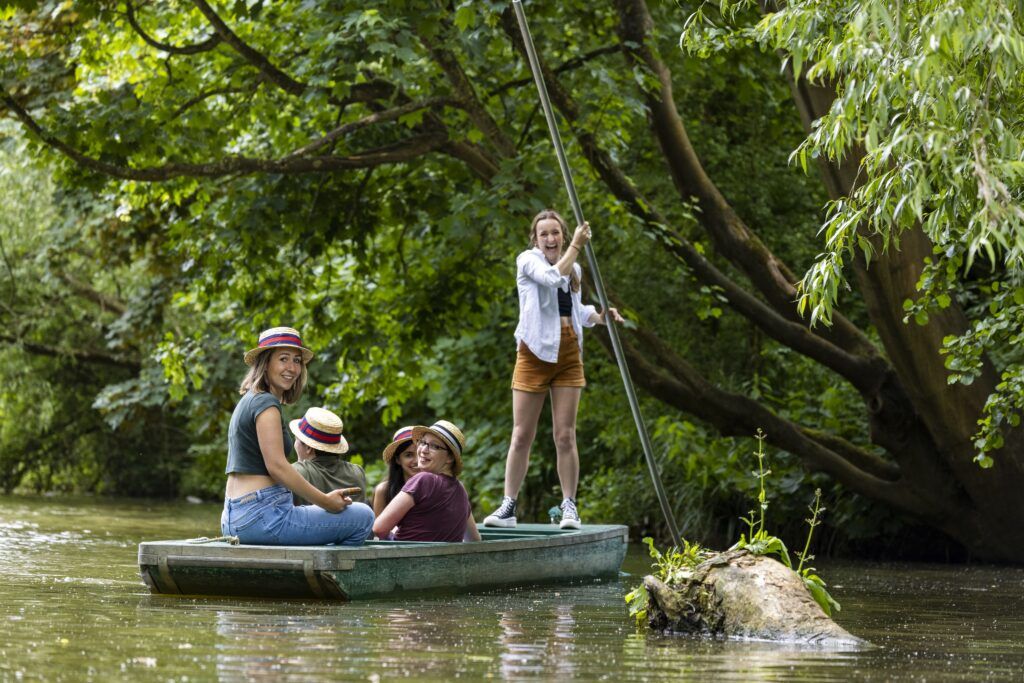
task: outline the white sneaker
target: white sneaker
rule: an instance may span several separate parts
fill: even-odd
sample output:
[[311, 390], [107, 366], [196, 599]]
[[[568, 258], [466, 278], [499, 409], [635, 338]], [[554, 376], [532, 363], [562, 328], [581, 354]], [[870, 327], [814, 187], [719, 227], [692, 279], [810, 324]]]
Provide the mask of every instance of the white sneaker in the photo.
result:
[[581, 529], [581, 521], [576, 507], [575, 500], [571, 498], [565, 498], [560, 506], [562, 513], [562, 518], [559, 525], [561, 529]]
[[483, 520], [484, 526], [490, 527], [515, 528], [517, 524], [516, 514], [516, 500], [507, 496], [504, 496], [501, 504], [497, 510]]

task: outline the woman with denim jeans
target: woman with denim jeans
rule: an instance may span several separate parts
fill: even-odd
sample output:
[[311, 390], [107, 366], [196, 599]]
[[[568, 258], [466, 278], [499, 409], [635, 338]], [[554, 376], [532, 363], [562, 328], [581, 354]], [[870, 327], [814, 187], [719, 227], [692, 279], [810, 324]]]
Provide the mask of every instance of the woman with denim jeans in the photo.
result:
[[[281, 405], [295, 403], [304, 388], [307, 376], [306, 366], [314, 354], [303, 346], [298, 331], [280, 326], [262, 332], [257, 347], [245, 353], [244, 360], [250, 368], [240, 387], [241, 398], [231, 417], [226, 473], [228, 477], [221, 526], [222, 534], [237, 536], [241, 543], [267, 545], [318, 545], [325, 544], [360, 545], [368, 538], [373, 522], [373, 510], [361, 503], [354, 503], [339, 489], [323, 493], [307, 482], [288, 462], [286, 454], [292, 448], [292, 439], [282, 419]], [[293, 493], [314, 503], [308, 506], [294, 506]], [[328, 439], [337, 436], [324, 433], [321, 438]]]

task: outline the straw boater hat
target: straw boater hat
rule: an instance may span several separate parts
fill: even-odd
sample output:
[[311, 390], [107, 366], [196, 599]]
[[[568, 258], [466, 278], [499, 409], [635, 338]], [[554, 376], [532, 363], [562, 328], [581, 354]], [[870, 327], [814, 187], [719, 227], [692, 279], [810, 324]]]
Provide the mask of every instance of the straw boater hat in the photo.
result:
[[397, 449], [405, 443], [412, 441], [413, 437], [412, 434], [414, 426], [405, 426], [397, 430], [394, 434], [391, 442], [385, 448], [382, 454], [383, 460], [390, 465]]
[[288, 424], [294, 436], [309, 446], [317, 450], [331, 453], [340, 454], [348, 452], [348, 443], [342, 435], [343, 424], [341, 418], [331, 411], [318, 407], [310, 407], [306, 412], [303, 418], [293, 420]]
[[454, 475], [459, 475], [462, 469], [462, 455], [466, 441], [465, 437], [460, 429], [449, 421], [439, 420], [429, 427], [417, 426], [413, 428], [412, 438], [419, 440], [424, 434], [429, 433], [441, 439], [448, 447], [454, 457], [453, 470]]
[[247, 365], [253, 365], [260, 353], [268, 349], [278, 347], [296, 348], [302, 352], [303, 362], [308, 363], [314, 356], [313, 351], [303, 347], [301, 337], [296, 329], [288, 327], [276, 327], [265, 330], [260, 334], [257, 347], [246, 352], [243, 359]]

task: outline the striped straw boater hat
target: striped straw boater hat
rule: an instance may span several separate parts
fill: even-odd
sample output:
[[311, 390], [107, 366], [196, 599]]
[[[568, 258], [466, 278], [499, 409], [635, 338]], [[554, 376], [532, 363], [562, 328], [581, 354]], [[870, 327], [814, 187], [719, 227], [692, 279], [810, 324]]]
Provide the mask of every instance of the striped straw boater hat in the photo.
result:
[[412, 438], [419, 440], [425, 433], [430, 433], [439, 438], [446, 444], [454, 456], [453, 469], [453, 475], [458, 476], [462, 469], [462, 455], [466, 441], [465, 436], [459, 428], [450, 422], [443, 420], [439, 420], [429, 427], [419, 426], [413, 428]]
[[295, 437], [316, 450], [332, 453], [340, 454], [348, 452], [348, 443], [342, 435], [343, 424], [340, 417], [333, 412], [320, 407], [310, 407], [306, 412], [303, 418], [293, 420], [288, 424]]
[[390, 464], [394, 456], [397, 449], [402, 445], [413, 440], [412, 434], [414, 426], [406, 426], [399, 429], [394, 433], [392, 441], [385, 448], [382, 455], [383, 459], [386, 463]]
[[301, 338], [297, 330], [289, 327], [276, 327], [265, 330], [260, 334], [257, 347], [246, 352], [243, 359], [247, 365], [253, 365], [260, 353], [270, 348], [281, 347], [295, 348], [301, 351], [304, 363], [308, 363], [314, 356], [313, 352], [303, 346]]

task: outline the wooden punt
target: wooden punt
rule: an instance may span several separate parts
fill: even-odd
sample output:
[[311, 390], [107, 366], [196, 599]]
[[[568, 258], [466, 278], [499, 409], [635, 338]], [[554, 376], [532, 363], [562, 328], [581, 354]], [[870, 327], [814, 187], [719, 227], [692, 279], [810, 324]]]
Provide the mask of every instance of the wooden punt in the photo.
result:
[[141, 577], [154, 594], [202, 595], [349, 600], [413, 591], [460, 591], [501, 586], [571, 581], [616, 576], [626, 553], [628, 534], [625, 525], [585, 525], [579, 530], [562, 530], [550, 524], [521, 524], [512, 530], [479, 526], [482, 542], [446, 543], [371, 541], [360, 547], [231, 545], [225, 542], [155, 541], [140, 543], [138, 555]]

